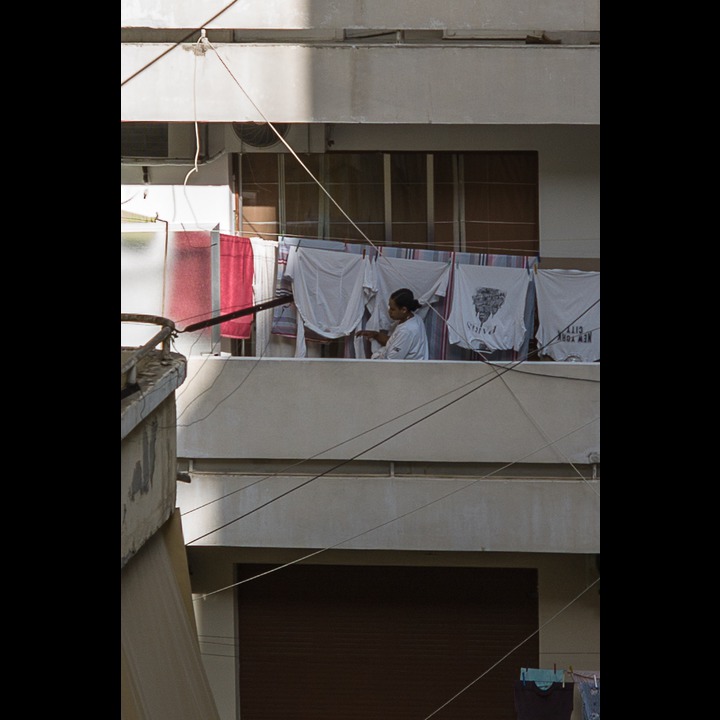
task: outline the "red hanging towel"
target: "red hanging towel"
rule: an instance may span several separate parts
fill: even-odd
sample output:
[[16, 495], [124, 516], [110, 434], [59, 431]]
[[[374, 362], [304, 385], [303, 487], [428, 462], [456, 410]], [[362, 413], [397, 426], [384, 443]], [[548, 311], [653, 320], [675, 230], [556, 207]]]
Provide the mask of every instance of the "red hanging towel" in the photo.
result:
[[[252, 245], [249, 238], [220, 234], [220, 286], [221, 314], [229, 313], [254, 305], [253, 294], [254, 259]], [[226, 321], [220, 325], [221, 336], [231, 338], [246, 339], [251, 337], [254, 315], [250, 314]]]

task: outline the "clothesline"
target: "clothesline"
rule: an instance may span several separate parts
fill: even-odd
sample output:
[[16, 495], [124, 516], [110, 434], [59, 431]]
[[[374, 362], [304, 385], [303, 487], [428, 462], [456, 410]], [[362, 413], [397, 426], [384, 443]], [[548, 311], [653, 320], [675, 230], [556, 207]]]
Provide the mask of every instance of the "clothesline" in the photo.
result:
[[[431, 359], [478, 360], [477, 351], [485, 353], [485, 359], [514, 361], [526, 359], [532, 333], [535, 328], [536, 292], [528, 292], [528, 277], [518, 269], [537, 268], [538, 257], [532, 256], [516, 256], [388, 247], [370, 250], [359, 244], [282, 236], [278, 243], [278, 268], [277, 291], [293, 290], [293, 278], [285, 273], [290, 260], [301, 251], [309, 256], [316, 251], [333, 251], [328, 258], [336, 252], [377, 262], [382, 258], [388, 261], [387, 272], [392, 269], [392, 262], [407, 263], [399, 279], [392, 280], [394, 287], [409, 286], [423, 265], [446, 263], [453, 268], [446, 289], [435, 293], [431, 301], [423, 303], [433, 311], [425, 316]], [[599, 361], [599, 273], [574, 270], [546, 270], [534, 273], [535, 287], [543, 286], [543, 307], [537, 307], [540, 344], [554, 360]], [[325, 318], [325, 327], [334, 327], [333, 334], [319, 332], [318, 318], [313, 316], [304, 339], [325, 342], [328, 337], [346, 336], [345, 357], [363, 357], [361, 348], [346, 339], [359, 327], [360, 318], [356, 318], [342, 331], [338, 323]], [[272, 334], [298, 338], [298, 315], [294, 306], [274, 313]], [[368, 317], [372, 317], [376, 294], [387, 296], [392, 289], [387, 279], [382, 287], [373, 287], [368, 303]], [[306, 325], [313, 311], [307, 300], [304, 310]], [[361, 271], [356, 260], [345, 261], [354, 266], [357, 283]], [[592, 314], [582, 316], [594, 303], [598, 306]], [[320, 287], [318, 270], [314, 281], [316, 287]], [[352, 302], [360, 302], [357, 289]], [[582, 323], [576, 322], [577, 317], [584, 317]], [[321, 288], [325, 292], [332, 292], [331, 288]]]
[[[372, 243], [377, 247], [391, 247], [407, 249], [417, 249], [440, 250], [447, 248], [449, 252], [457, 249], [455, 240], [447, 241], [436, 240], [432, 242], [432, 247], [412, 241], [393, 241], [377, 240]], [[293, 234], [292, 237], [299, 240], [326, 242], [337, 242], [358, 245], [367, 248], [368, 242], [361, 238], [335, 237]], [[523, 248], [515, 248], [504, 243], [517, 242], [513, 240], [506, 241], [495, 240], [492, 247], [486, 248], [486, 252], [496, 251], [502, 254], [512, 251], [520, 253], [525, 256], [534, 256], [539, 258], [539, 253], [529, 253]], [[262, 240], [266, 237], [281, 239], [289, 236], [285, 233], [262, 231], [254, 227], [256, 233]], [[523, 242], [539, 242], [536, 240], [529, 240]]]
[[[372, 316], [376, 322], [385, 309], [386, 296], [396, 287], [411, 286], [418, 296], [426, 291], [424, 320], [432, 359], [453, 360], [478, 360], [481, 351], [485, 360], [514, 361], [527, 359], [533, 332], [543, 353], [556, 360], [597, 361], [599, 357], [599, 272], [572, 270], [538, 270], [539, 257], [528, 255], [503, 255], [393, 246], [370, 248], [361, 243], [281, 236], [279, 241], [220, 235], [220, 310], [232, 311], [257, 305], [260, 300], [293, 292], [293, 280], [285, 276], [289, 250], [329, 250], [374, 262], [384, 261], [374, 271], [381, 283], [370, 290], [364, 317], [350, 324], [363, 328]], [[174, 267], [171, 300], [175, 303], [171, 315], [183, 318], [202, 317], [210, 300], [210, 257], [182, 255]], [[254, 336], [264, 348], [272, 335], [298, 338], [297, 294], [295, 303], [283, 303], [270, 312], [235, 317], [221, 324], [222, 337], [247, 338]], [[413, 286], [424, 281], [421, 275], [434, 265], [441, 269], [441, 263], [450, 267], [444, 288]], [[334, 335], [344, 338], [344, 357], [362, 357], [351, 332]], [[308, 330], [305, 339], [328, 343], [332, 337]], [[532, 270], [529, 275], [533, 289], [525, 290], [527, 283], [519, 269]], [[502, 286], [512, 278], [519, 284]], [[487, 307], [492, 313], [492, 323], [488, 322]], [[195, 236], [187, 233], [186, 245]], [[500, 298], [504, 304], [498, 315]], [[567, 325], [579, 316], [580, 321]]]

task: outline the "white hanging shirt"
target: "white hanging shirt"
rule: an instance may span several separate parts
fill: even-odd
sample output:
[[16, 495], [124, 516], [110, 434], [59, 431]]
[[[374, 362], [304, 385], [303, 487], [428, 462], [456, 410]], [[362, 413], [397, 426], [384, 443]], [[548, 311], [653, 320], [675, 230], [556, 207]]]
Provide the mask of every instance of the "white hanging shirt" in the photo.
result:
[[[253, 282], [253, 304], [258, 304], [275, 295], [278, 240], [267, 240], [257, 237], [251, 237], [250, 241], [253, 249], [254, 269]], [[255, 340], [256, 352], [259, 356], [264, 354], [270, 340], [273, 316], [272, 312], [263, 311], [255, 314]]]
[[[391, 329], [392, 321], [387, 311], [390, 296], [396, 289], [405, 288], [412, 290], [414, 297], [421, 303], [421, 307], [414, 311], [414, 315], [424, 320], [429, 310], [428, 306], [436, 302], [446, 295], [451, 267], [451, 263], [379, 256], [376, 261], [369, 263], [366, 283], [368, 295], [367, 305], [370, 315], [365, 328], [370, 330]], [[379, 352], [382, 347], [375, 340], [371, 340], [371, 347], [374, 352]], [[356, 342], [356, 355], [359, 348]]]
[[536, 336], [542, 353], [558, 361], [571, 360], [575, 361], [594, 362], [600, 359], [600, 272], [560, 269], [537, 270], [535, 281], [539, 325]]
[[334, 251], [299, 247], [290, 250], [284, 275], [292, 281], [294, 301], [300, 320], [297, 324], [297, 333], [295, 357], [306, 357], [307, 353], [304, 326], [325, 337], [336, 338], [347, 335], [360, 327], [365, 305], [364, 285], [366, 260], [360, 255]]
[[455, 264], [451, 311], [448, 320], [448, 342], [467, 349], [491, 351], [509, 349], [520, 350], [525, 339], [526, 329], [524, 322], [525, 304], [530, 281], [527, 269], [461, 264]]

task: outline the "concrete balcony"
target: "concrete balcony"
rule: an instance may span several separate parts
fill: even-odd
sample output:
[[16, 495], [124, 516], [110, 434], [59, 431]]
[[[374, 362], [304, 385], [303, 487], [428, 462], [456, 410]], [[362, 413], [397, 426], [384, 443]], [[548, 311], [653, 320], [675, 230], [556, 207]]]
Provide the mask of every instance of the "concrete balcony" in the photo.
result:
[[189, 357], [187, 381], [178, 397], [178, 458], [192, 482], [177, 487], [187, 544], [244, 547], [330, 547], [342, 541], [344, 548], [413, 550], [599, 553], [600, 363], [478, 363], [435, 361], [422, 362], [228, 357]]
[[121, 120], [165, 122], [260, 122], [398, 124], [422, 122], [432, 124], [600, 124], [599, 86], [600, 50], [598, 45], [576, 46], [553, 45], [483, 46], [462, 44], [449, 46], [400, 45], [384, 46], [219, 43], [197, 54], [194, 42], [174, 47], [171, 43], [126, 43], [121, 46]]

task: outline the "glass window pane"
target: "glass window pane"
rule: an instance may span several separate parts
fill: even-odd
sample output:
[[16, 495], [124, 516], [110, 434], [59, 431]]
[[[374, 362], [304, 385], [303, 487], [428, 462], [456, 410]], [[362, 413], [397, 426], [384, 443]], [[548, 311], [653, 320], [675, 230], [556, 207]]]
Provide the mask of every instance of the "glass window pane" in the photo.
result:
[[488, 153], [487, 160], [488, 176], [497, 182], [522, 183], [529, 183], [535, 185], [537, 181], [537, 152], [507, 152], [505, 153]]
[[436, 223], [448, 222], [452, 222], [454, 209], [454, 191], [452, 183], [440, 183], [436, 182], [434, 188], [434, 211]]
[[317, 188], [317, 185], [307, 171], [308, 169], [319, 181], [320, 177], [320, 166], [321, 154], [298, 153], [298, 157], [302, 162], [302, 166], [294, 156], [290, 155], [285, 155], [284, 159], [285, 167], [285, 174], [286, 182], [314, 184]]
[[525, 222], [533, 222], [536, 216], [536, 192], [534, 187], [521, 185], [483, 184], [465, 182], [465, 198], [466, 220], [471, 221], [506, 222], [518, 221]]
[[326, 155], [329, 182], [348, 184], [383, 183], [384, 174], [383, 167], [383, 153], [334, 153]]
[[[391, 190], [392, 220], [393, 224], [405, 222], [427, 222], [427, 161], [425, 153], [394, 153], [391, 157]], [[417, 239], [423, 242], [427, 236], [426, 232]], [[393, 239], [395, 243], [395, 231], [393, 226]]]
[[243, 153], [242, 158], [242, 217], [241, 234], [246, 235], [253, 235], [269, 239], [276, 239], [279, 231], [278, 221], [279, 211], [278, 157], [276, 153]]
[[393, 153], [390, 158], [391, 194], [392, 245], [422, 247], [427, 245], [427, 158], [426, 153]]
[[326, 234], [327, 239], [364, 241], [363, 235], [354, 227], [353, 222], [374, 243], [381, 243], [384, 238], [384, 204], [383, 157], [381, 153], [340, 153], [326, 156], [328, 176], [327, 189], [334, 201], [327, 199], [329, 222]]
[[491, 152], [487, 153], [466, 153], [462, 155], [464, 184], [465, 230], [465, 249], [470, 252], [482, 252], [502, 254], [537, 254], [539, 247], [537, 157], [537, 152]]
[[[353, 242], [358, 242], [367, 244], [365, 239], [352, 224], [346, 221], [338, 221], [330, 223], [327, 234], [326, 239]], [[373, 244], [384, 244], [384, 223], [364, 223], [353, 220], [358, 227]]]
[[[393, 223], [393, 233], [392, 244], [398, 246], [423, 247], [427, 247], [427, 223]], [[436, 250], [441, 248], [432, 248]]]
[[278, 181], [278, 162], [276, 153], [242, 153], [242, 169], [243, 185], [249, 184], [272, 183], [276, 185]]
[[447, 251], [452, 251], [454, 248], [454, 224], [451, 222], [441, 222], [435, 224], [435, 236], [433, 249]]
[[317, 237], [319, 226], [319, 188], [316, 183], [306, 184], [286, 182], [285, 191], [285, 202], [286, 234], [293, 236], [299, 235]]
[[514, 255], [536, 255], [538, 246], [536, 224], [523, 224], [509, 223], [497, 224], [468, 222], [466, 226], [466, 251], [471, 252], [477, 252]]
[[454, 180], [453, 161], [453, 153], [444, 152], [446, 153], [433, 153], [434, 175], [434, 179], [436, 183], [446, 183], [452, 185]]
[[392, 218], [393, 224], [407, 222], [421, 222], [426, 223], [427, 219], [427, 188], [424, 179], [422, 184], [408, 184], [392, 183]]

